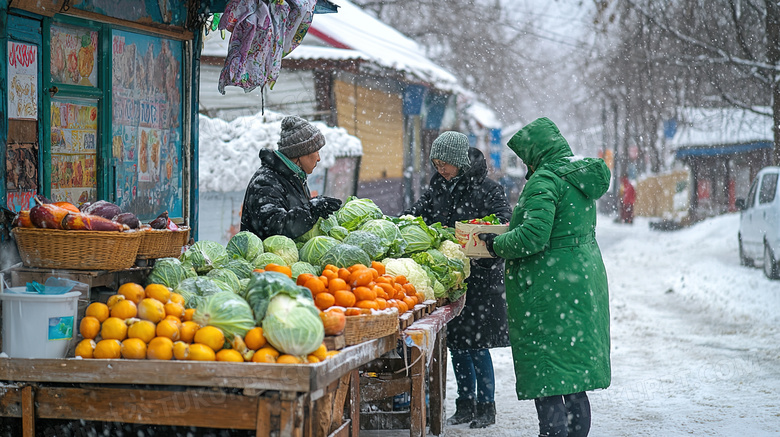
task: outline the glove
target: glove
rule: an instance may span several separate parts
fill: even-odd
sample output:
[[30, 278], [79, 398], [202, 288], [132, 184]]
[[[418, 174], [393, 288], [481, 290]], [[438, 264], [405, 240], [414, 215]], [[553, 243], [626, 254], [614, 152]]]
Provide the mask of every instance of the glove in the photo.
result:
[[327, 218], [331, 214], [338, 210], [342, 203], [340, 199], [324, 196], [318, 196], [310, 200], [312, 213], [318, 217]]
[[479, 239], [485, 242], [487, 250], [491, 256], [496, 257], [498, 255], [494, 252], [493, 247], [494, 240], [498, 234], [492, 233], [482, 233], [477, 235]]

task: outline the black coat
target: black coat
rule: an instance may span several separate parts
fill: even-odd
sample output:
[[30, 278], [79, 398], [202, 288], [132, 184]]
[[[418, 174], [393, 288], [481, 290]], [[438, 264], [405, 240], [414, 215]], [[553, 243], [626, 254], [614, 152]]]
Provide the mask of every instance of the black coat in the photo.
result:
[[[465, 306], [461, 314], [450, 322], [447, 327], [447, 344], [450, 349], [479, 349], [509, 346], [504, 280], [504, 261], [500, 258], [471, 259]], [[437, 173], [432, 177], [429, 188], [415, 204], [403, 213], [422, 217], [426, 224], [441, 223], [445, 226], [454, 227], [457, 221], [483, 217], [494, 213], [504, 222], [508, 222], [512, 214], [502, 186], [487, 177], [487, 165], [482, 152], [475, 148], [469, 148], [469, 156], [472, 166], [456, 181], [451, 193], [448, 188], [445, 179]]]
[[304, 180], [300, 179], [272, 150], [262, 149], [259, 154], [262, 165], [254, 174], [247, 188], [244, 199], [241, 218], [241, 230], [252, 232], [263, 239], [273, 235], [283, 235], [294, 239], [310, 230], [314, 225], [319, 217], [311, 212], [310, 192]]

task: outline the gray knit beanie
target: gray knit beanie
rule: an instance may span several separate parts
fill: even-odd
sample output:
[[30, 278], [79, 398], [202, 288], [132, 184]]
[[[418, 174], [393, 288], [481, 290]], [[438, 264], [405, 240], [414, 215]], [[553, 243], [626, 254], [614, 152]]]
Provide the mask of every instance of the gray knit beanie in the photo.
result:
[[287, 116], [282, 120], [281, 127], [281, 136], [278, 142], [278, 150], [286, 156], [291, 159], [297, 158], [320, 150], [325, 144], [325, 139], [320, 130], [302, 118], [295, 116]]
[[435, 139], [431, 147], [430, 156], [431, 161], [438, 159], [461, 169], [468, 169], [470, 166], [470, 160], [468, 156], [469, 142], [468, 137], [462, 133], [451, 131], [444, 132]]

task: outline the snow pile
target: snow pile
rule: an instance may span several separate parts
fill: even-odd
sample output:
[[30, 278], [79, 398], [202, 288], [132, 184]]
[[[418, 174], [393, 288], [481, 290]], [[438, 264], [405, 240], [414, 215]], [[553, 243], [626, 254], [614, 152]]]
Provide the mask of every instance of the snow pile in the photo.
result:
[[[285, 115], [266, 110], [264, 116], [259, 113], [252, 116], [240, 117], [230, 122], [200, 115], [199, 146], [199, 187], [201, 191], [220, 192], [243, 191], [254, 173], [261, 165], [259, 154], [260, 149], [277, 149], [281, 128], [281, 121]], [[328, 168], [333, 165], [337, 157], [362, 156], [362, 144], [359, 139], [347, 133], [345, 129], [330, 127], [321, 122], [312, 122], [325, 136], [326, 144], [320, 151], [320, 161], [317, 167]]]

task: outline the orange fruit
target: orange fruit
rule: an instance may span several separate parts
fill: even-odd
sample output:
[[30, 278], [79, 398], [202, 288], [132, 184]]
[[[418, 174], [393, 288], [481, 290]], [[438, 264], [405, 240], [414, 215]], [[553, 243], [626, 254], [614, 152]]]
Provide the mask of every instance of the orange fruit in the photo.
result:
[[75, 349], [75, 356], [87, 359], [89, 358], [93, 358], [94, 354], [94, 350], [96, 346], [96, 342], [92, 339], [85, 339], [78, 343]]
[[374, 278], [374, 274], [371, 270], [366, 268], [361, 269], [353, 270], [350, 275], [348, 283], [353, 287], [361, 286], [365, 286], [372, 282]]
[[146, 297], [155, 299], [164, 304], [169, 302], [171, 293], [170, 289], [164, 285], [160, 284], [149, 284], [145, 289]]
[[208, 346], [215, 352], [220, 350], [224, 347], [225, 338], [224, 334], [219, 328], [209, 325], [201, 328], [196, 331], [193, 339], [195, 343], [200, 343]]
[[118, 302], [111, 308], [110, 312], [110, 316], [122, 319], [127, 319], [135, 317], [137, 315], [138, 311], [136, 304], [131, 300], [127, 298]]
[[172, 322], [177, 325], [180, 329], [182, 327], [182, 323], [183, 323], [181, 319], [175, 316], [171, 315], [166, 315], [164, 319], [162, 320], [168, 320]]
[[173, 321], [168, 319], [164, 319], [157, 324], [156, 329], [156, 333], [158, 337], [166, 337], [172, 340], [172, 341], [176, 341], [180, 339], [180, 330], [178, 325]]
[[85, 315], [94, 317], [98, 319], [98, 321], [102, 323], [104, 321], [109, 317], [110, 311], [107, 305], [103, 303], [99, 302], [93, 302], [86, 308]]
[[402, 285], [403, 291], [404, 289], [405, 294], [410, 296], [415, 295], [417, 291], [412, 283], [407, 283]]
[[[381, 284], [377, 284], [370, 288], [374, 291], [378, 299], [379, 298], [388, 299], [389, 297], [388, 293], [386, 292], [384, 288], [379, 285]], [[383, 284], [386, 286], [389, 284]]]
[[329, 308], [335, 304], [335, 298], [332, 294], [325, 292], [317, 294], [314, 298], [315, 306], [321, 310], [325, 310], [325, 309]]
[[363, 286], [359, 286], [353, 289], [357, 301], [364, 301], [364, 300], [368, 301], [375, 300], [377, 296], [375, 292], [371, 289], [367, 287]]
[[402, 285], [406, 284], [408, 282], [407, 278], [403, 275], [399, 275], [395, 276], [395, 283]]
[[409, 309], [408, 305], [402, 300], [400, 300], [396, 299], [399, 311], [399, 314], [402, 314], [408, 311]]
[[331, 270], [323, 270], [321, 274], [322, 276], [326, 277], [329, 281], [334, 279], [338, 278], [338, 273]]
[[344, 268], [339, 268], [337, 274], [338, 272], [338, 277], [343, 280], [348, 282], [350, 277], [351, 273], [348, 269]]
[[353, 292], [345, 290], [338, 290], [333, 294], [335, 301], [335, 305], [341, 306], [346, 308], [354, 305], [356, 301], [356, 298]]
[[173, 349], [174, 345], [172, 339], [165, 337], [155, 337], [147, 344], [147, 359], [166, 360], [171, 360], [173, 357]]
[[296, 285], [304, 285], [307, 280], [314, 277], [316, 276], [310, 273], [300, 273], [296, 279]]
[[147, 343], [151, 341], [156, 335], [156, 328], [155, 324], [147, 320], [138, 320], [129, 325], [127, 333], [127, 338], [137, 338]]
[[109, 309], [109, 310], [117, 303], [125, 299], [125, 296], [120, 294], [115, 294], [111, 296], [107, 300], [106, 304]]
[[221, 349], [216, 355], [216, 361], [241, 362], [245, 362], [242, 356], [237, 350], [233, 349]]
[[192, 321], [194, 316], [195, 310], [194, 308], [188, 308], [186, 309], [185, 310], [185, 314], [182, 320], [185, 321]]
[[121, 342], [116, 339], [104, 339], [97, 343], [93, 352], [93, 357], [99, 359], [117, 359], [121, 357]]
[[128, 338], [123, 341], [122, 342], [120, 350], [122, 357], [126, 359], [146, 359], [147, 348], [147, 344], [142, 340], [138, 338]]
[[313, 277], [304, 282], [303, 286], [307, 288], [311, 291], [312, 295], [316, 295], [325, 291], [326, 289], [324, 283], [317, 277]]
[[387, 303], [386, 299], [379, 297], [378, 297], [374, 300], [378, 303], [377, 304], [379, 310], [383, 310], [387, 308]]
[[130, 282], [132, 283], [126, 283], [121, 285], [117, 291], [117, 294], [122, 295], [128, 300], [129, 300], [136, 304], [145, 297], [145, 292], [144, 287], [139, 284]]
[[306, 362], [309, 363], [317, 363], [321, 362], [321, 360], [315, 356], [313, 355], [308, 355], [306, 358]]
[[350, 290], [350, 287], [344, 279], [339, 278], [335, 278], [329, 281], [328, 286], [328, 292], [332, 294], [339, 290]]
[[187, 343], [192, 343], [194, 339], [195, 334], [200, 327], [200, 325], [193, 321], [186, 321], [182, 323], [180, 331], [180, 339]]
[[359, 264], [355, 264], [347, 268], [347, 270], [351, 273], [357, 270], [363, 270], [369, 267], [366, 266], [366, 265], [358, 263]]
[[323, 272], [326, 270], [333, 272], [338, 273], [339, 268], [334, 265], [330, 264], [329, 264], [324, 267]]
[[388, 275], [380, 275], [373, 281], [379, 284], [383, 283], [392, 285], [393, 282], [391, 277]]
[[272, 271], [282, 273], [291, 278], [292, 278], [292, 272], [290, 267], [289, 266], [281, 265], [273, 263], [269, 263], [263, 268], [267, 271]]
[[182, 305], [183, 308], [185, 304], [185, 300], [183, 296], [177, 293], [173, 292], [171, 292], [169, 298], [170, 302], [175, 303]]
[[200, 361], [216, 361], [216, 354], [214, 350], [207, 345], [199, 343], [194, 343], [189, 346], [189, 360]]
[[263, 347], [255, 352], [252, 357], [252, 362], [259, 363], [275, 363], [276, 359], [279, 355], [279, 352], [274, 349], [270, 347]]
[[328, 359], [333, 357], [339, 354], [339, 352], [338, 350], [334, 350], [332, 351], [328, 351], [326, 355], [326, 359]]
[[180, 320], [184, 318], [185, 314], [185, 309], [183, 305], [179, 303], [171, 302], [167, 302], [169, 303], [164, 304], [164, 310], [167, 315], [171, 315], [176, 317]]
[[175, 341], [173, 347], [173, 354], [175, 359], [180, 360], [187, 360], [189, 357], [189, 344], [185, 342], [181, 341]]
[[310, 355], [312, 355], [316, 357], [321, 361], [322, 361], [326, 358], [327, 350], [325, 344], [323, 344], [319, 346], [317, 350], [313, 351]]
[[282, 354], [284, 355], [280, 355], [276, 360], [276, 363], [285, 364], [302, 364], [303, 362], [304, 361], [300, 358], [292, 355], [286, 354]]
[[409, 309], [413, 309], [417, 303], [416, 297], [413, 298], [409, 296], [407, 296], [403, 298], [403, 302], [407, 305]]
[[103, 339], [115, 339], [121, 341], [125, 339], [127, 335], [128, 327], [124, 319], [113, 317], [109, 317], [102, 325], [100, 334]]
[[84, 339], [92, 339], [96, 338], [99, 332], [101, 327], [101, 323], [96, 317], [92, 316], [86, 316], [81, 319], [79, 332]]
[[355, 307], [351, 307], [346, 309], [345, 314], [347, 316], [358, 316], [362, 314], [362, 312], [360, 308]]
[[141, 319], [148, 320], [154, 323], [157, 323], [163, 319], [166, 315], [163, 303], [155, 298], [144, 298], [138, 305], [138, 315]]
[[318, 278], [323, 284], [327, 289], [329, 282], [329, 278], [325, 276], [319, 276]]
[[372, 261], [371, 264], [371, 268], [372, 268], [377, 271], [378, 275], [380, 276], [385, 274], [386, 273], [385, 266], [380, 262], [376, 261]]
[[378, 309], [378, 304], [376, 300], [361, 300], [357, 302], [356, 302], [355, 306], [359, 308], [370, 309]]
[[247, 347], [252, 350], [257, 350], [261, 348], [267, 344], [267, 341], [263, 335], [263, 331], [262, 327], [256, 327], [251, 329], [246, 333], [244, 337], [244, 341]]

